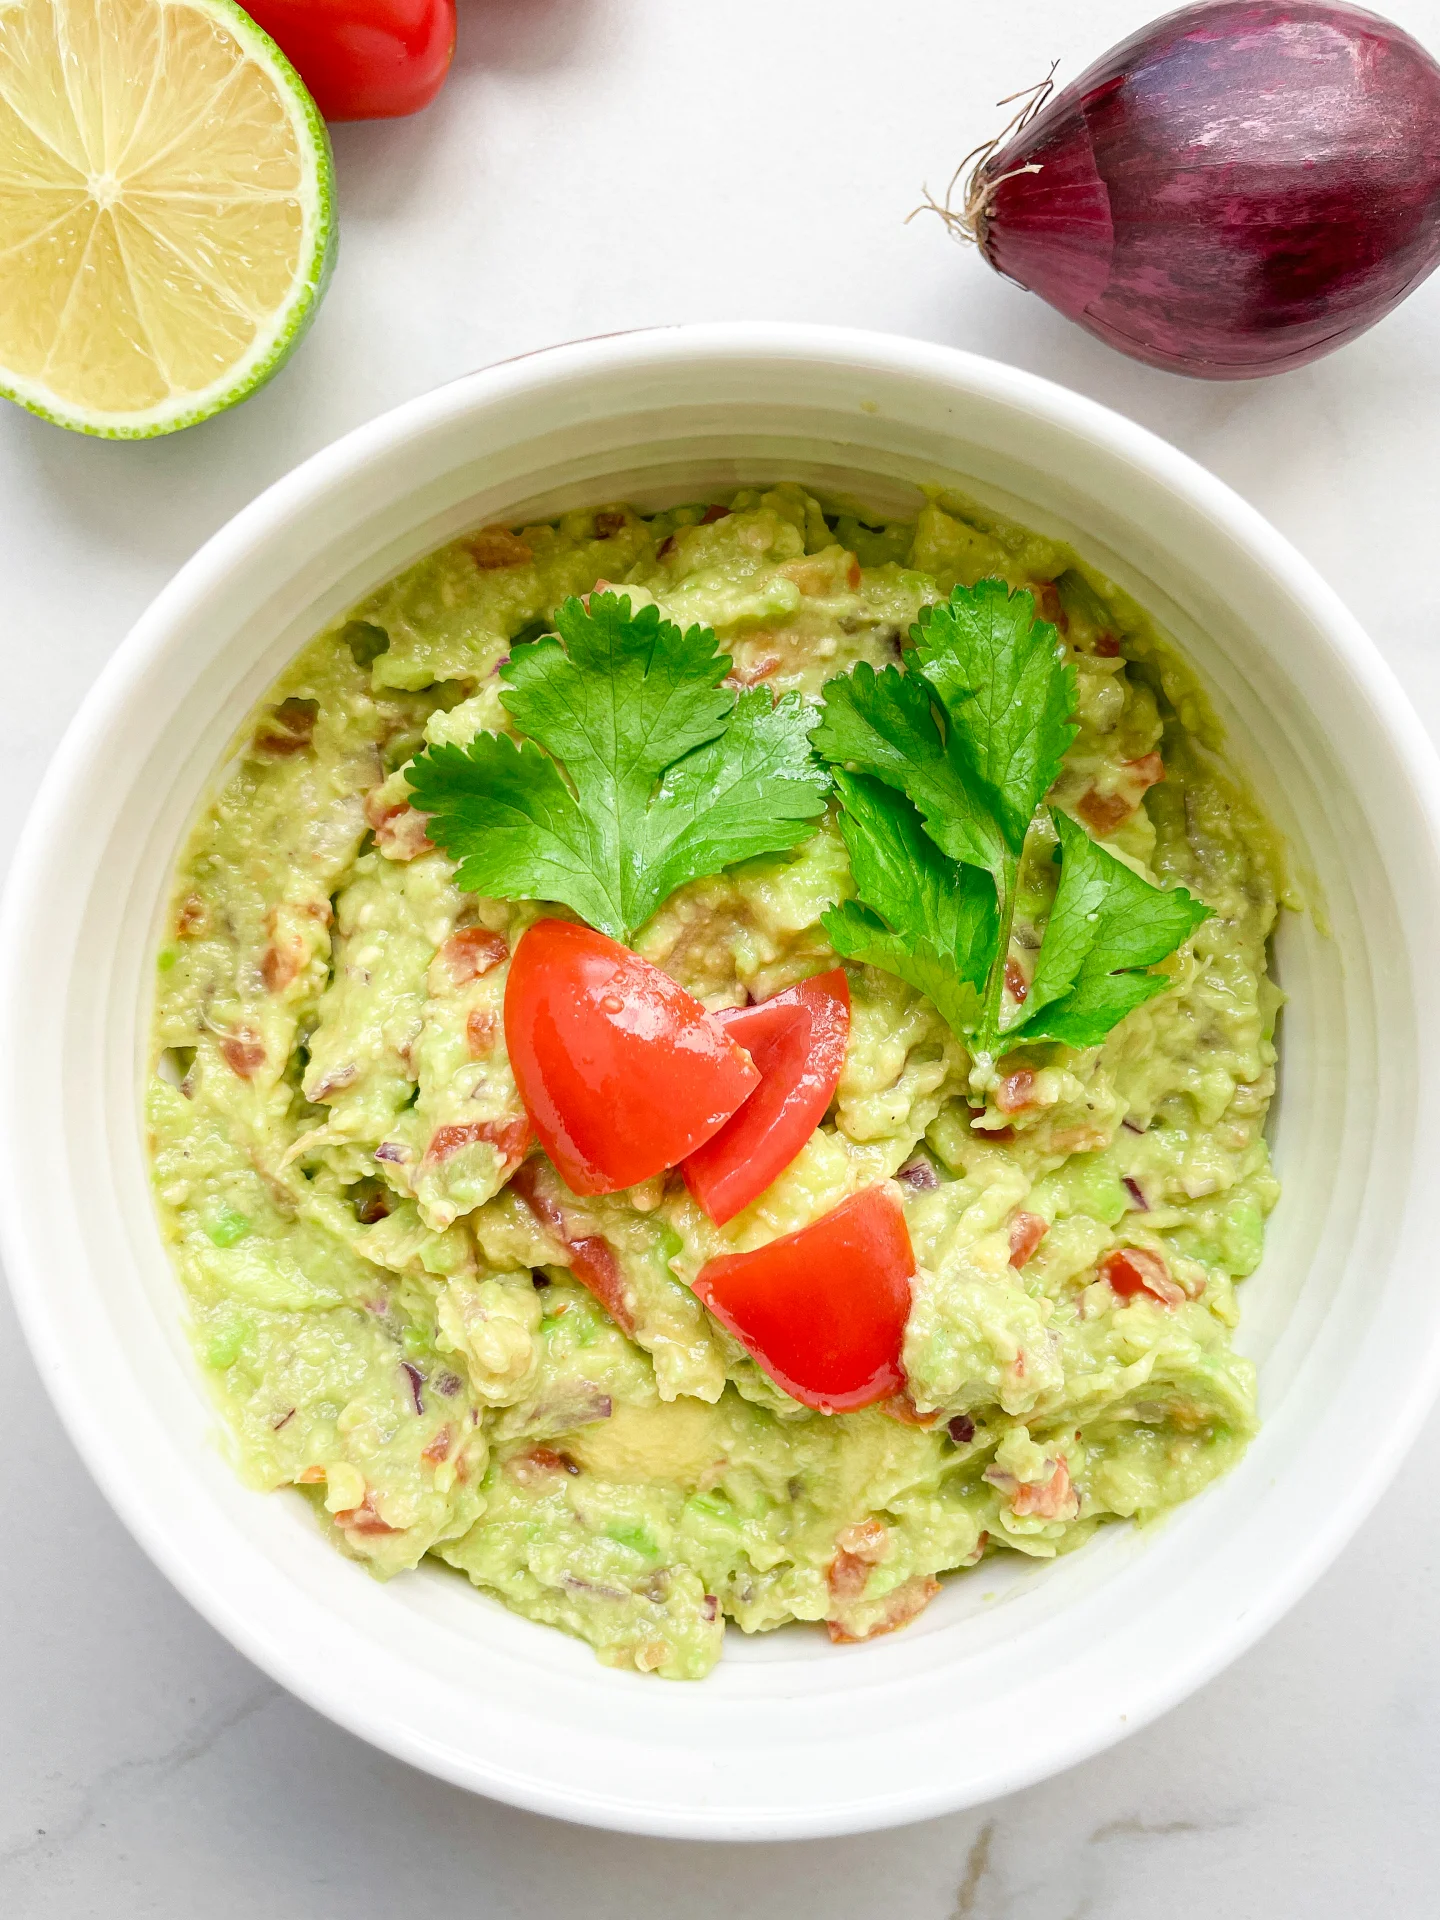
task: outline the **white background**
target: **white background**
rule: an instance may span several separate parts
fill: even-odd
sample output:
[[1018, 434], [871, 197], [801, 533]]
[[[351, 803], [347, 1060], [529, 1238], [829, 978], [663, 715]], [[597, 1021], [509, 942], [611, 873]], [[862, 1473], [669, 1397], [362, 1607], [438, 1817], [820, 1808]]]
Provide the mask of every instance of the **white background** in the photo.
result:
[[[329, 301], [291, 368], [240, 411], [170, 440], [136, 447], [89, 442], [0, 408], [5, 750], [0, 759], [0, 849], [7, 858], [43, 765], [94, 676], [141, 608], [205, 538], [263, 486], [340, 433], [414, 394], [494, 359], [574, 336], [668, 321], [755, 318], [845, 322], [962, 346], [1025, 366], [1094, 396], [1174, 440], [1250, 498], [1317, 564], [1368, 626], [1440, 739], [1440, 274], [1376, 332], [1309, 370], [1264, 382], [1213, 387], [1146, 370], [1107, 351], [907, 212], [998, 119], [992, 103], [1061, 61], [1064, 79], [1161, 7], [1148, 0], [462, 0], [458, 64], [438, 105], [412, 121], [335, 130], [344, 243]], [[425, 1912], [593, 1920], [809, 1920], [1202, 1920], [1368, 1920], [1433, 1914], [1440, 1875], [1440, 1502], [1436, 1419], [1381, 1507], [1322, 1585], [1252, 1653], [1195, 1699], [1112, 1753], [990, 1809], [872, 1838], [739, 1849], [628, 1839], [571, 1829], [470, 1798], [366, 1749], [263, 1680], [170, 1592], [102, 1505], [44, 1399], [5, 1303], [0, 1305], [0, 1912], [17, 1920], [186, 1919], [376, 1920]], [[1440, 0], [1385, 0], [1389, 13], [1440, 52]], [[1336, 1406], [1332, 1445], [1366, 1446]]]

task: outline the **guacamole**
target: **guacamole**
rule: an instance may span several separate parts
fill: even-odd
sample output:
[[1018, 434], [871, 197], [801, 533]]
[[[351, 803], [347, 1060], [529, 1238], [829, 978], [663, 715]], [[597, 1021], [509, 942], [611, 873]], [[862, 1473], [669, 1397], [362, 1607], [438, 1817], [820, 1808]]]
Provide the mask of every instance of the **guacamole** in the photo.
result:
[[[584, 1638], [607, 1663], [676, 1678], [702, 1677], [720, 1655], [726, 1620], [751, 1633], [803, 1620], [848, 1643], [904, 1625], [936, 1594], [940, 1577], [1002, 1551], [1044, 1560], [1080, 1545], [1105, 1521], [1154, 1517], [1195, 1494], [1235, 1461], [1255, 1428], [1253, 1368], [1232, 1348], [1237, 1282], [1256, 1268], [1276, 1190], [1263, 1131], [1274, 1082], [1277, 993], [1266, 953], [1284, 883], [1276, 838], [1232, 772], [1202, 693], [1146, 615], [1068, 549], [939, 490], [903, 525], [783, 485], [649, 515], [621, 505], [467, 535], [412, 567], [308, 645], [263, 700], [182, 854], [158, 969], [148, 1124], [159, 1210], [237, 1468], [256, 1488], [298, 1487], [335, 1544], [383, 1578], [435, 1557], [520, 1614]], [[760, 1198], [717, 1227], [675, 1175], [583, 1199], [534, 1150], [503, 1037], [508, 954], [546, 907], [466, 893], [410, 800], [405, 768], [424, 747], [514, 731], [498, 670], [514, 645], [547, 633], [559, 603], [608, 582], [682, 626], [714, 628], [736, 684], [816, 698], [837, 673], [899, 660], [916, 617], [961, 584], [992, 577], [1031, 589], [1077, 671], [1076, 735], [1048, 800], [1150, 881], [1186, 888], [1213, 911], [1164, 965], [1170, 984], [1086, 1050], [1048, 1041], [975, 1058], [928, 998], [891, 972], [848, 962], [849, 1042], [832, 1105], [798, 1154]], [[899, 1395], [850, 1413], [816, 1413], [779, 1388], [692, 1290], [705, 1262], [792, 1234], [877, 1182], [899, 1195], [916, 1260]], [[712, 1011], [762, 1000], [838, 965], [821, 917], [856, 891], [834, 807], [799, 845], [685, 885], [638, 931], [633, 946]], [[1039, 939], [1022, 901], [1011, 939], [1018, 982]], [[617, 1318], [593, 1283], [602, 1256], [624, 1303]]]

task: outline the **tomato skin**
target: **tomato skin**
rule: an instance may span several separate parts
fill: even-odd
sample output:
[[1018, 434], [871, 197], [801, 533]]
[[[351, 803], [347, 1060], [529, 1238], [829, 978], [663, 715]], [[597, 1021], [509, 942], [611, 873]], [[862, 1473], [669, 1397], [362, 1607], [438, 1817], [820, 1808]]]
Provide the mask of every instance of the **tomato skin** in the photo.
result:
[[455, 0], [243, 0], [247, 12], [277, 43], [296, 68], [326, 120], [355, 120], [398, 117], [416, 112], [434, 99], [447, 75], [454, 52], [456, 29]]
[[1042, 1216], [1025, 1211], [1018, 1211], [1013, 1216], [1009, 1227], [1010, 1265], [1018, 1270], [1027, 1265], [1048, 1233], [1050, 1223]]
[[902, 1209], [889, 1188], [880, 1185], [853, 1196], [810, 1226], [751, 1252], [721, 1256], [706, 1263], [694, 1283], [694, 1292], [782, 1388], [806, 1405], [826, 1413], [850, 1411], [897, 1394], [905, 1384], [900, 1355], [916, 1265]]
[[681, 1170], [693, 1197], [716, 1224], [724, 1224], [767, 1189], [799, 1153], [827, 1111], [844, 1065], [849, 1034], [850, 1006], [848, 981], [842, 968], [801, 983], [755, 1006], [722, 1011], [714, 1016], [728, 1035], [748, 1051], [762, 1077], [758, 1087], [724, 1127], [686, 1159]]
[[548, 919], [534, 923], [517, 945], [506, 984], [504, 1016], [507, 1049], [520, 1094], [544, 1150], [574, 1194], [591, 1195], [624, 1189], [676, 1164], [724, 1125], [759, 1082], [760, 1075], [745, 1053], [691, 995], [637, 954], [607, 936], [571, 922]]
[[1147, 1250], [1127, 1247], [1114, 1249], [1106, 1253], [1098, 1264], [1099, 1272], [1118, 1296], [1128, 1300], [1143, 1292], [1166, 1306], [1173, 1307], [1184, 1303], [1186, 1296], [1183, 1289], [1172, 1279], [1165, 1261], [1158, 1255]]
[[597, 1299], [624, 1332], [633, 1338], [636, 1328], [618, 1261], [608, 1242], [598, 1235], [573, 1235], [568, 1228], [562, 1206], [545, 1188], [538, 1162], [532, 1159], [521, 1166], [510, 1182], [540, 1224], [554, 1234], [570, 1254], [571, 1273]]

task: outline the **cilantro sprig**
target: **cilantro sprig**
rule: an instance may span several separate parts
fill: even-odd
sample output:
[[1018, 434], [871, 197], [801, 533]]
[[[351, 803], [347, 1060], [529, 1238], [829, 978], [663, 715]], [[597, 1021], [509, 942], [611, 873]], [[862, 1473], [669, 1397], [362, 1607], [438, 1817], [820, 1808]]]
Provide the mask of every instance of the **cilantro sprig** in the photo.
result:
[[816, 830], [829, 780], [809, 749], [814, 716], [793, 693], [776, 702], [763, 687], [738, 694], [721, 684], [731, 665], [706, 627], [681, 631], [650, 605], [633, 611], [628, 597], [599, 592], [563, 603], [554, 618], [557, 635], [517, 646], [503, 673], [502, 702], [524, 739], [480, 731], [468, 746], [432, 746], [414, 760], [405, 773], [416, 808], [429, 815], [428, 836], [458, 863], [457, 884], [480, 895], [563, 903], [600, 931], [628, 941], [676, 888], [749, 857], [792, 848]]
[[863, 667], [828, 684], [815, 748], [838, 769], [833, 775], [859, 898], [825, 916], [837, 952], [895, 972], [929, 994], [951, 1025], [984, 1053], [1021, 1040], [1052, 1039], [1082, 1047], [1098, 1044], [1120, 1019], [1170, 984], [1149, 970], [1175, 950], [1210, 912], [1183, 889], [1153, 888], [1057, 808], [1052, 810], [1061, 870], [1024, 1011], [1002, 1027], [1005, 974], [1022, 856], [1032, 827], [1075, 736], [1076, 675], [1051, 625], [1035, 617], [1033, 595], [988, 578], [922, 613], [904, 669]]

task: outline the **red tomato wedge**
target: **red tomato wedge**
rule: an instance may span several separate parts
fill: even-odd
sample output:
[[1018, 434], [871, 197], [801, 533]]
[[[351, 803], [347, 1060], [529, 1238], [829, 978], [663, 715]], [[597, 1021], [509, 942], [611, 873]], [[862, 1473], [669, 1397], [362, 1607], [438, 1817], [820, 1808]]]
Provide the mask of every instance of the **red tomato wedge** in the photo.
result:
[[718, 1257], [706, 1263], [695, 1281], [694, 1292], [780, 1386], [801, 1402], [823, 1412], [849, 1411], [896, 1394], [904, 1385], [900, 1349], [910, 1307], [914, 1257], [901, 1205], [886, 1187], [874, 1187], [852, 1197], [808, 1227], [750, 1252]]
[[849, 990], [845, 972], [839, 968], [801, 983], [755, 1006], [722, 1011], [714, 1016], [729, 1037], [746, 1049], [762, 1077], [760, 1084], [725, 1126], [685, 1160], [682, 1171], [692, 1195], [715, 1223], [724, 1224], [768, 1188], [797, 1155], [825, 1115], [844, 1065], [849, 1031]]
[[246, 10], [290, 58], [326, 120], [353, 120], [404, 116], [423, 108], [437, 95], [452, 62], [456, 33], [456, 0], [241, 0]]
[[504, 1003], [505, 1042], [520, 1094], [544, 1150], [574, 1194], [591, 1195], [624, 1189], [678, 1163], [723, 1126], [761, 1080], [757, 1068], [711, 1015], [668, 976], [610, 937], [574, 923], [548, 919], [535, 923], [520, 940], [511, 963]]

